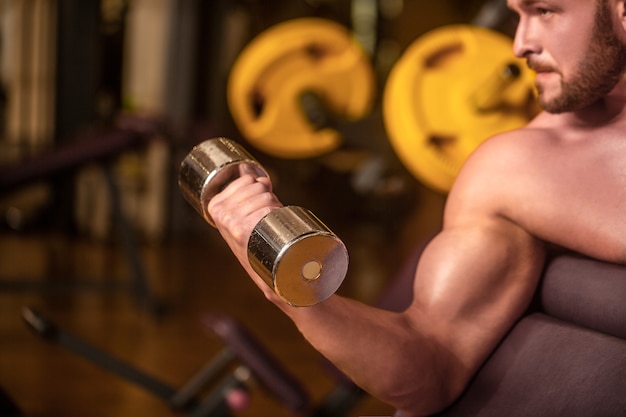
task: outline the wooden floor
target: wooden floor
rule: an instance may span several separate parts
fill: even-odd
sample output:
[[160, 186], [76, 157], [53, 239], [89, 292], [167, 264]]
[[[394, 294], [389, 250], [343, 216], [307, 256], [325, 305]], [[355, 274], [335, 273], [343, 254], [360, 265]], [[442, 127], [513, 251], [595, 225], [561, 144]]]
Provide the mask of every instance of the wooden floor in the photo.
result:
[[[47, 315], [65, 331], [177, 388], [223, 348], [218, 339], [203, 329], [199, 320], [207, 313], [220, 312], [241, 321], [261, 342], [308, 390], [312, 403], [319, 403], [335, 385], [335, 381], [323, 366], [320, 355], [309, 346], [285, 317], [265, 299], [246, 277], [216, 233], [207, 227], [205, 238], [141, 246], [140, 253], [152, 294], [164, 307], [162, 314], [153, 314], [140, 306], [128, 292], [81, 289], [73, 291], [40, 291], [27, 288], [7, 290], [6, 286], [15, 279], [23, 286], [30, 280], [58, 284], [67, 279], [74, 279], [81, 283], [99, 283], [126, 282], [130, 274], [124, 253], [116, 242], [100, 243], [56, 233], [28, 233], [6, 232], [0, 233], [0, 281], [4, 285], [0, 295], [0, 386], [18, 406], [25, 416], [42, 417], [177, 416], [164, 400], [56, 344], [48, 343], [27, 328], [21, 317], [24, 306], [30, 306]], [[420, 201], [415, 214], [408, 219], [404, 232], [391, 239], [366, 228], [343, 232], [352, 259], [350, 272], [340, 292], [368, 303], [376, 298], [413, 244], [437, 227], [441, 200], [437, 197]], [[272, 417], [293, 415], [260, 389], [254, 388], [252, 406], [236, 415]], [[368, 397], [352, 410], [351, 416], [385, 416], [394, 413], [390, 407]]]

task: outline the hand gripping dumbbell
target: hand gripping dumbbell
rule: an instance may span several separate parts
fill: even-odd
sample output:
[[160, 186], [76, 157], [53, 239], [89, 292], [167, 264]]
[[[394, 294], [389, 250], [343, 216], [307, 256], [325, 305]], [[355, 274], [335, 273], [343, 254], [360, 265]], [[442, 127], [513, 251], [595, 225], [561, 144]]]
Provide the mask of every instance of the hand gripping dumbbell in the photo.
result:
[[[346, 248], [342, 241], [310, 211], [298, 206], [285, 206], [273, 210], [258, 222], [248, 240], [248, 259], [252, 267], [271, 288], [286, 302], [295, 306], [310, 306], [325, 300], [339, 288], [347, 272], [348, 256]], [[179, 174], [179, 186], [184, 197], [209, 224], [216, 226], [208, 211], [208, 201], [230, 182], [244, 174], [269, 177], [262, 165], [237, 143], [227, 138], [215, 138], [203, 142], [194, 147], [181, 163]]]

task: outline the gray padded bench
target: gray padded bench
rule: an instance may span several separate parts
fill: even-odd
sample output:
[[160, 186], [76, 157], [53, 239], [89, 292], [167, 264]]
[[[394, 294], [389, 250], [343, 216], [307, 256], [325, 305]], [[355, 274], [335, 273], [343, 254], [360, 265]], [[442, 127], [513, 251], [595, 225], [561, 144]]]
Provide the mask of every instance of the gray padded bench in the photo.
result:
[[532, 308], [512, 329], [480, 370], [462, 397], [440, 416], [547, 417], [559, 416], [574, 417], [611, 417], [626, 416], [626, 266], [609, 264], [568, 254], [562, 254], [551, 259], [546, 268]]

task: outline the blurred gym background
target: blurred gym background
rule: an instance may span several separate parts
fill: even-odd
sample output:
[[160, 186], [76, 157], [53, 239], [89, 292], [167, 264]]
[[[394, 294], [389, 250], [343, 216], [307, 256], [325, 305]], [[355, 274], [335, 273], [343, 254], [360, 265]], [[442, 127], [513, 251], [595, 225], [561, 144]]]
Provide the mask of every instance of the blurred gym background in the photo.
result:
[[[387, 81], [403, 54], [423, 35], [450, 25], [486, 26], [510, 38], [512, 19], [496, 0], [0, 0], [0, 393], [0, 416], [164, 416], [186, 414], [158, 395], [90, 358], [71, 350], [85, 340], [87, 356], [110, 355], [176, 388], [219, 353], [226, 343], [202, 325], [202, 317], [216, 312], [239, 321], [304, 388], [314, 409], [341, 380], [245, 276], [217, 234], [181, 197], [176, 178], [180, 162], [196, 143], [221, 135], [241, 142], [269, 170], [281, 201], [309, 208], [346, 242], [351, 267], [340, 293], [374, 305], [413, 250], [439, 229], [447, 187], [436, 181], [440, 172], [416, 176], [410, 155], [397, 146], [399, 140], [384, 108]], [[346, 30], [350, 50], [363, 58], [353, 66], [329, 74], [294, 64], [303, 52], [323, 62], [337, 43], [333, 33], [316, 33], [314, 22], [331, 22]], [[259, 382], [251, 385], [251, 405], [236, 416], [297, 416]], [[394, 410], [365, 395], [334, 416], [391, 415]], [[507, 89], [511, 81], [500, 81], [501, 65], [477, 56], [464, 61], [460, 75], [479, 67], [498, 74], [493, 91]], [[36, 310], [60, 327], [52, 336], [31, 331], [23, 315]], [[418, 110], [453, 92], [445, 77], [431, 82], [429, 96], [414, 104]], [[251, 121], [274, 102], [291, 108], [260, 128]], [[284, 22], [297, 22], [261, 45], [251, 42]], [[328, 92], [348, 88], [332, 106], [316, 88], [326, 83]], [[343, 101], [360, 97], [358, 115], [340, 114]], [[428, 142], [442, 148], [455, 138], [429, 131]], [[438, 113], [438, 119], [478, 119], [478, 115]], [[330, 129], [335, 140], [323, 148], [317, 137]], [[417, 75], [405, 77], [408, 90], [425, 81]], [[292, 144], [293, 152], [270, 143], [278, 138]], [[301, 82], [297, 97], [281, 88]], [[468, 74], [462, 85], [474, 87], [480, 83]], [[290, 122], [302, 135], [279, 130]], [[453, 48], [443, 38], [441, 55]], [[524, 100], [524, 117], [533, 114]], [[365, 82], [354, 75], [363, 70]], [[257, 57], [243, 55], [252, 48]], [[480, 98], [489, 105], [492, 96]], [[235, 76], [234, 66], [244, 68]]]

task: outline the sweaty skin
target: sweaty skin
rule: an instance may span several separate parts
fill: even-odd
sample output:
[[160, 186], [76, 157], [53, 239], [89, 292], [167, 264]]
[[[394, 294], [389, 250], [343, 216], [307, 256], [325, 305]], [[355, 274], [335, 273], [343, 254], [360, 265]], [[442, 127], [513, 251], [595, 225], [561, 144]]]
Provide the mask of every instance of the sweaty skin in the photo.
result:
[[[546, 244], [560, 246], [603, 261], [626, 263], [626, 82], [621, 54], [626, 44], [625, 1], [604, 0], [609, 24], [596, 25], [596, 3], [591, 0], [509, 0], [509, 7], [521, 16], [514, 44], [515, 54], [526, 59], [538, 71], [537, 84], [542, 104], [553, 113], [543, 112], [523, 129], [499, 135], [485, 142], [467, 161], [449, 195], [442, 230], [425, 249], [415, 274], [413, 303], [402, 313], [386, 312], [337, 295], [313, 307], [294, 308], [281, 301], [256, 274], [247, 262], [247, 240], [254, 226], [269, 210], [281, 206], [267, 178], [240, 177], [209, 202], [209, 209], [218, 229], [238, 260], [268, 298], [287, 314], [310, 343], [368, 392], [411, 416], [429, 415], [446, 407], [460, 395], [473, 375], [527, 307], [536, 287], [545, 258]], [[590, 45], [597, 41], [595, 26], [605, 27], [619, 47], [615, 62], [603, 62], [596, 52], [598, 68], [586, 69], [584, 61], [595, 54]], [[579, 77], [594, 71], [607, 73], [612, 65], [617, 75], [609, 87], [578, 88], [594, 82], [592, 77]], [[607, 78], [598, 75], [598, 83]]]

